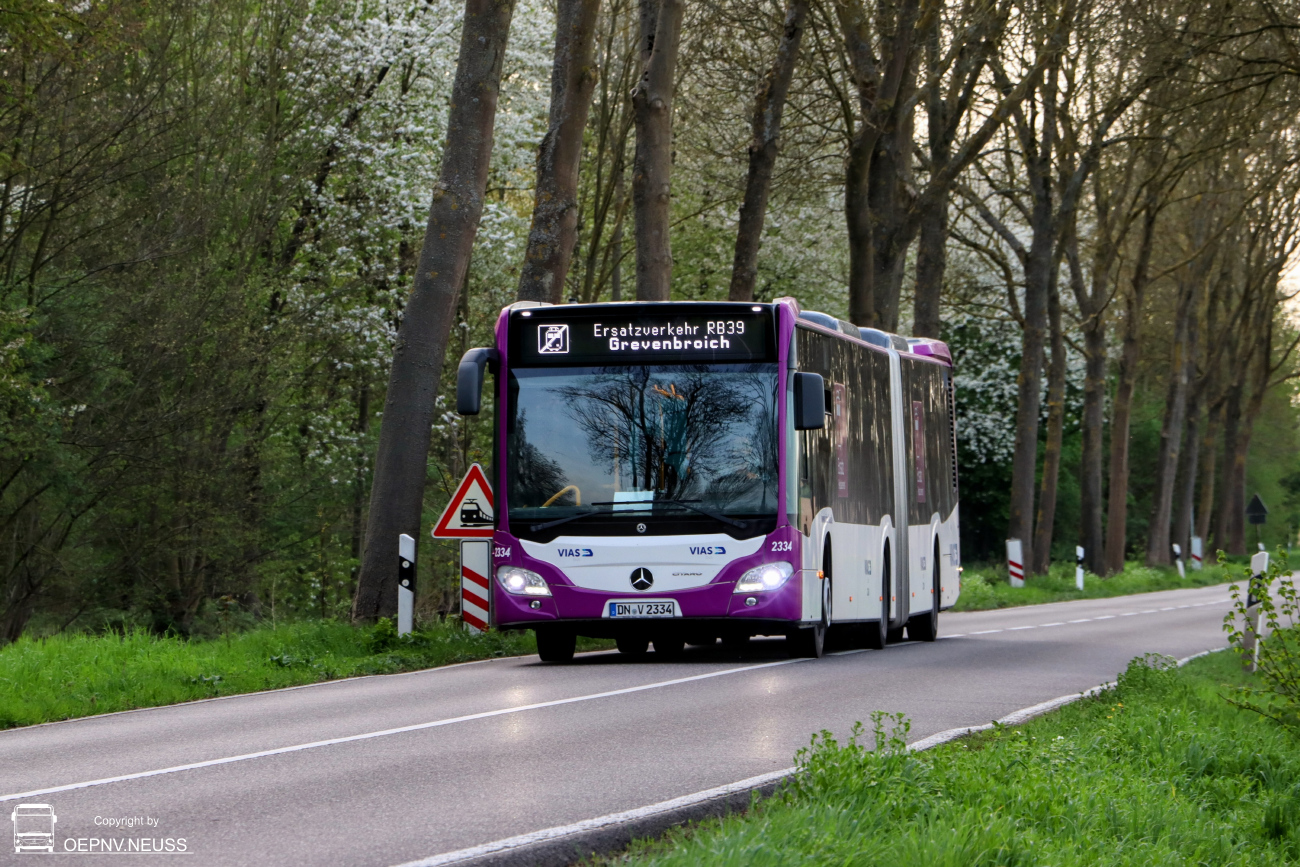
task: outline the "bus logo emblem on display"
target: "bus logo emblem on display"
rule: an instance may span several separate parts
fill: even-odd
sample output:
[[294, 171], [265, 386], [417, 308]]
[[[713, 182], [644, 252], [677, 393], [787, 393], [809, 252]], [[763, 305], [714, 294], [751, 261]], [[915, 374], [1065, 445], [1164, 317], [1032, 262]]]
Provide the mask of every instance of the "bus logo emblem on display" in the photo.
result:
[[638, 568], [631, 574], [631, 583], [634, 588], [640, 591], [648, 590], [653, 584], [653, 578], [652, 574], [648, 569], [642, 568]]
[[538, 330], [538, 354], [567, 354], [569, 350], [569, 324], [556, 324], [554, 325], [541, 325]]

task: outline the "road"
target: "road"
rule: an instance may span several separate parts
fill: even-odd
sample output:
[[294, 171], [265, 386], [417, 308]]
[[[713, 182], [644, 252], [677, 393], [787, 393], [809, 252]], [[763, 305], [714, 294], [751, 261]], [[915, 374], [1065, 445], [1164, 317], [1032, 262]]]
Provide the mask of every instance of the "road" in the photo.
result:
[[[876, 710], [908, 714], [912, 741], [954, 727], [985, 723], [1021, 708], [1111, 680], [1132, 657], [1151, 651], [1180, 657], [1225, 645], [1221, 622], [1230, 604], [1225, 586], [982, 612], [941, 615], [941, 641], [838, 654], [818, 660], [786, 660], [779, 641], [758, 642], [743, 656], [718, 649], [689, 652], [680, 661], [628, 663], [616, 651], [580, 655], [571, 666], [545, 666], [532, 657], [494, 660], [406, 674], [357, 679], [0, 732], [0, 801], [54, 805], [56, 851], [99, 846], [90, 840], [147, 838], [155, 842], [106, 844], [184, 848], [186, 865], [304, 864], [393, 865], [662, 801], [789, 767], [812, 733], [827, 728], [841, 737]], [[28, 861], [4, 846], [0, 862]]]

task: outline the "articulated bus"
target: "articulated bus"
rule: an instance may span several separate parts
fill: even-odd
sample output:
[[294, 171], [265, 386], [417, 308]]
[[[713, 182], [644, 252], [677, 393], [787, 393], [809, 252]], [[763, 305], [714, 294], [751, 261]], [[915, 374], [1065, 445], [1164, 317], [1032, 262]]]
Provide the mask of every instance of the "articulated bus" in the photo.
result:
[[613, 638], [624, 654], [674, 656], [688, 643], [742, 646], [753, 636], [784, 636], [792, 655], [821, 657], [829, 631], [851, 644], [879, 648], [900, 639], [935, 640], [940, 611], [954, 605], [961, 587], [952, 366], [947, 345], [854, 326], [783, 298], [769, 304], [683, 302], [547, 305], [521, 301], [501, 311], [494, 347], [467, 351], [458, 368], [458, 412], [478, 414], [487, 372], [495, 373], [494, 515], [492, 620], [498, 629], [534, 628], [543, 661], [571, 660], [577, 635]]

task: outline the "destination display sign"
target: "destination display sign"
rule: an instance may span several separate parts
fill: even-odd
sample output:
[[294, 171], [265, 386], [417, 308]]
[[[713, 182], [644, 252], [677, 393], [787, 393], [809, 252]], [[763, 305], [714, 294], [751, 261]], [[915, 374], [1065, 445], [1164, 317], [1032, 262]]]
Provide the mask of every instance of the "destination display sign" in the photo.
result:
[[772, 310], [739, 305], [646, 306], [614, 305], [607, 307], [542, 308], [515, 312], [511, 319], [510, 363], [527, 365], [576, 364], [662, 363], [775, 360]]

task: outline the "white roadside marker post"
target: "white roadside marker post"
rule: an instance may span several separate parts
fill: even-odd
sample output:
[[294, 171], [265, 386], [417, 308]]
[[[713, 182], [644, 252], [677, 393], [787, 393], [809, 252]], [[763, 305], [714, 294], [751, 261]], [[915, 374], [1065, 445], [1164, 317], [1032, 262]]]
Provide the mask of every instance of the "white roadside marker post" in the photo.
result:
[[[1248, 590], [1246, 621], [1243, 631], [1243, 663], [1247, 672], [1256, 672], [1258, 659], [1260, 638], [1259, 631], [1261, 618], [1258, 600], [1252, 591]], [[1267, 574], [1269, 566], [1269, 554], [1265, 551], [1261, 551], [1252, 556], [1251, 563], [1252, 578], [1264, 578]]]
[[1181, 579], [1186, 579], [1185, 568], [1182, 556], [1181, 546], [1177, 543], [1172, 543], [1171, 546], [1176, 566]]
[[398, 635], [406, 635], [413, 631], [414, 592], [416, 569], [415, 559], [416, 555], [415, 540], [409, 535], [401, 534], [399, 538], [398, 604], [397, 629]]
[[1203, 567], [1203, 538], [1193, 535], [1191, 538], [1191, 552], [1192, 568], [1199, 572]]
[[474, 635], [487, 631], [491, 623], [491, 569], [490, 542], [486, 540], [464, 540], [460, 543], [462, 582], [462, 598], [461, 617], [465, 628]]
[[1021, 540], [1017, 539], [1006, 540], [1008, 570], [1010, 581], [1010, 586], [1017, 588], [1023, 588], [1025, 574]]
[[1084, 591], [1085, 575], [1084, 563], [1085, 549], [1081, 546], [1076, 546], [1076, 588], [1080, 591]]

